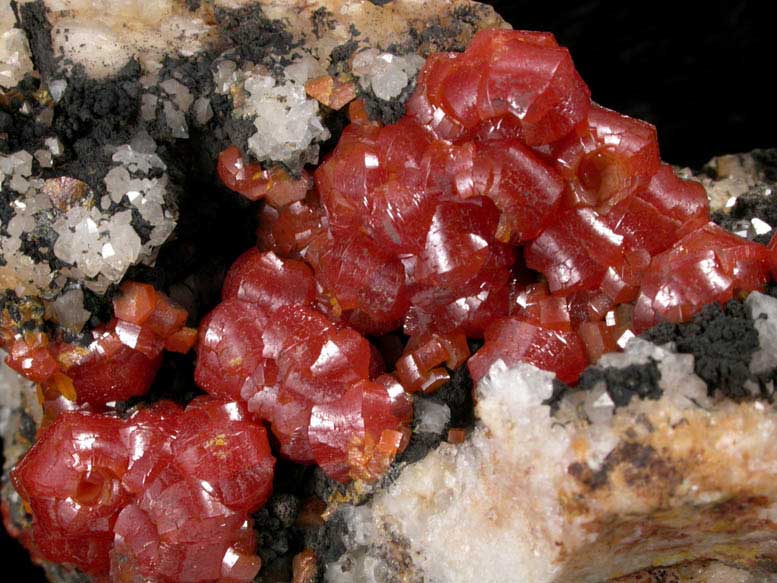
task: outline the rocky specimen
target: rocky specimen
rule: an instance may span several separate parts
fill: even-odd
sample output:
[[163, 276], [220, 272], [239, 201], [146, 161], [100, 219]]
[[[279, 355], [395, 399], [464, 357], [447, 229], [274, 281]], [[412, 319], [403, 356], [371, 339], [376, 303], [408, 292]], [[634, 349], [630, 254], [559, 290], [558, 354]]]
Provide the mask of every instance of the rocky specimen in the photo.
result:
[[[83, 0], [19, 2], [3, 14], [2, 76], [21, 80], [3, 96], [0, 135], [2, 339], [10, 367], [35, 382], [42, 411], [26, 429], [19, 414], [9, 441], [19, 451], [38, 439], [12, 470], [3, 508], [8, 526], [49, 570], [116, 580], [334, 581], [603, 580], [659, 564], [720, 560], [767, 572], [771, 561], [773, 491], [768, 446], [773, 436], [776, 300], [763, 292], [777, 271], [770, 192], [742, 194], [747, 176], [732, 178], [727, 196], [713, 194], [713, 216], [703, 184], [661, 162], [654, 127], [594, 104], [566, 49], [547, 33], [503, 30], [492, 10], [469, 2], [418, 2], [122, 1], [112, 11]], [[702, 179], [722, 192], [725, 187], [720, 161]], [[771, 180], [765, 153], [758, 180]], [[39, 71], [26, 70], [29, 53]]]
[[[394, 483], [365, 506], [340, 508], [348, 525], [347, 554], [327, 567], [326, 581], [603, 581], [659, 564], [668, 565], [688, 561], [716, 559], [768, 576], [775, 551], [775, 494], [771, 444], [777, 433], [774, 406], [768, 401], [735, 402], [709, 396], [706, 384], [694, 373], [694, 358], [633, 338], [624, 353], [606, 355], [596, 364], [604, 373], [586, 389], [568, 392], [550, 408], [554, 389], [552, 376], [524, 363], [510, 369], [497, 362], [478, 385], [476, 410], [479, 420], [471, 437], [462, 446], [443, 444], [421, 461], [405, 468]], [[771, 320], [777, 318], [777, 300], [768, 297]], [[628, 389], [635, 398], [618, 398]]]
[[[38, 445], [19, 467], [34, 466], [37, 454], [72, 445], [78, 431], [92, 431], [98, 458], [105, 447], [123, 459], [113, 431], [126, 433], [138, 414], [168, 436], [168, 443], [153, 445], [169, 450], [180, 436], [163, 414], [173, 405], [147, 406], [164, 395], [185, 403], [199, 392], [192, 381], [193, 357], [182, 356], [198, 339], [193, 325], [216, 300], [227, 265], [247, 246], [254, 227], [254, 210], [215, 180], [218, 153], [244, 152], [247, 172], [222, 182], [252, 200], [264, 197], [280, 209], [305, 198], [311, 180], [303, 165], [317, 162], [319, 149], [343, 127], [346, 106], [358, 97], [363, 114], [386, 120], [400, 117], [425, 57], [436, 50], [462, 50], [478, 29], [505, 25], [491, 8], [467, 1], [427, 3], [421, 15], [415, 2], [397, 1], [386, 7], [368, 2], [192, 2], [174, 1], [95, 3], [76, 0], [19, 1], [0, 8], [0, 263], [2, 344], [12, 368], [37, 383], [37, 398], [24, 400], [35, 418], [15, 414], [5, 440], [10, 465], [41, 429]], [[115, 476], [89, 476], [87, 466], [67, 467], [84, 476], [82, 485], [58, 483], [46, 490], [47, 474], [17, 471], [16, 492], [6, 480], [4, 509], [7, 527], [24, 541], [52, 578], [106, 573], [108, 555], [113, 575], [178, 580], [182, 573], [199, 580], [248, 579], [255, 575], [253, 518], [237, 547], [219, 548], [199, 562], [196, 550], [212, 528], [213, 540], [235, 542], [237, 514], [208, 515], [209, 525], [194, 526], [216, 501], [191, 510], [191, 521], [171, 531], [120, 486], [123, 461], [108, 468]], [[294, 298], [285, 339], [276, 338], [278, 352], [264, 359], [268, 376], [275, 366], [295, 391], [281, 393], [279, 402], [251, 403], [277, 419], [276, 436], [289, 432], [280, 450], [303, 462], [317, 461], [338, 479], [376, 480], [408, 441], [411, 405], [397, 381], [380, 373], [382, 359], [366, 339], [310, 309], [306, 312]], [[256, 318], [262, 300], [237, 288], [271, 274], [248, 261], [247, 271], [234, 270], [223, 292]], [[73, 510], [74, 503], [101, 515], [96, 524], [62, 522], [44, 508]], [[318, 420], [310, 438], [282, 416], [295, 407]], [[187, 474], [168, 483], [183, 492], [194, 478]], [[296, 384], [310, 365], [317, 374], [302, 388]], [[238, 570], [219, 572], [214, 567], [222, 558]], [[202, 426], [218, 442], [217, 422]], [[299, 337], [320, 342], [319, 347], [296, 345]], [[332, 350], [341, 348], [353, 363], [343, 363]], [[332, 426], [328, 420], [345, 416], [353, 422]], [[200, 540], [177, 540], [193, 528]], [[219, 241], [202, 237], [215, 224]], [[209, 480], [189, 492], [201, 498]], [[262, 268], [282, 262], [266, 254]], [[246, 567], [235, 549], [250, 556]], [[248, 176], [251, 191], [238, 186]], [[316, 348], [331, 361], [315, 358]], [[299, 315], [312, 316], [298, 327]], [[310, 571], [310, 560], [296, 563]], [[257, 191], [257, 175], [266, 181]], [[150, 545], [159, 551], [138, 553]], [[239, 391], [226, 397], [241, 400]]]
[[739, 567], [735, 567], [718, 561], [709, 561], [704, 560], [680, 564], [674, 567], [659, 567], [616, 579], [617, 583], [756, 583], [760, 581], [770, 583], [777, 581], [777, 576], [760, 572], [753, 572]]
[[[685, 322], [711, 303], [723, 303], [745, 292], [765, 288], [774, 251], [730, 233], [711, 222], [705, 190], [700, 184], [682, 179], [659, 159], [654, 127], [591, 104], [587, 88], [575, 72], [568, 54], [547, 34], [506, 31], [479, 33], [463, 54], [436, 54], [425, 63], [405, 117], [395, 124], [381, 126], [361, 115], [355, 102], [349, 111], [352, 120], [334, 151], [315, 173], [317, 193], [296, 190], [295, 202], [286, 209], [268, 204], [260, 228], [260, 246], [279, 255], [304, 259], [316, 276], [319, 310], [365, 334], [386, 334], [401, 325], [411, 340], [397, 364], [397, 375], [407, 390], [430, 392], [448, 378], [443, 362], [454, 368], [469, 355], [464, 337], [485, 338], [485, 345], [467, 364], [476, 381], [497, 358], [513, 365], [521, 360], [555, 372], [563, 382], [575, 382], [588, 363], [659, 322]], [[269, 179], [232, 154], [220, 157], [220, 172], [234, 188], [250, 197], [263, 196]], [[255, 175], [255, 183], [241, 176]]]

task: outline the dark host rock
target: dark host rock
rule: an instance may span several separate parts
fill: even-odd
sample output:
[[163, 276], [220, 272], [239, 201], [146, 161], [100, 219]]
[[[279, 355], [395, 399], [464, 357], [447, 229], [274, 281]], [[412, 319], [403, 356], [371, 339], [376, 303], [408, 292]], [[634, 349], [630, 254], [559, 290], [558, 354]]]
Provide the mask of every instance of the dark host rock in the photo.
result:
[[[777, 228], [777, 200], [772, 196], [766, 194], [766, 187], [760, 186], [745, 194], [738, 197], [733, 207], [727, 213], [718, 212], [713, 215], [713, 220], [722, 227], [734, 232], [739, 228], [738, 225], [755, 218], [765, 222], [773, 228]], [[771, 239], [773, 232], [755, 236], [754, 240], [763, 244], [768, 244]]]
[[264, 63], [270, 66], [274, 66], [278, 64], [267, 59], [269, 53], [284, 56], [289, 55], [295, 45], [293, 37], [286, 29], [283, 22], [269, 19], [264, 15], [261, 6], [253, 5], [234, 10], [216, 9], [215, 16], [225, 35], [243, 58], [256, 63]]
[[661, 375], [655, 361], [652, 360], [643, 365], [634, 364], [623, 368], [607, 367], [603, 368], [595, 366], [588, 368], [581, 376], [578, 387], [582, 389], [590, 389], [601, 382], [605, 384], [608, 393], [616, 407], [627, 406], [633, 398], [658, 400], [663, 393], [659, 385]]
[[732, 301], [722, 308], [716, 304], [708, 306], [690, 322], [685, 324], [660, 324], [641, 335], [646, 339], [657, 344], [674, 342], [678, 352], [694, 354], [695, 362], [695, 373], [707, 383], [711, 395], [718, 390], [724, 395], [735, 399], [747, 397], [751, 394], [744, 386], [751, 377], [749, 365], [752, 356], [759, 346], [758, 335], [746, 306], [741, 301]]

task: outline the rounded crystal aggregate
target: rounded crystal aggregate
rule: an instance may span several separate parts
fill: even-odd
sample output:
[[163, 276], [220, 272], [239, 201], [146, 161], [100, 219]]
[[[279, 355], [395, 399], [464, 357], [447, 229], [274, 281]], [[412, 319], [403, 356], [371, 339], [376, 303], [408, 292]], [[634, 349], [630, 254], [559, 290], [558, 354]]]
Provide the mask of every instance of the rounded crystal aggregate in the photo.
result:
[[113, 581], [148, 580], [164, 582], [180, 581], [183, 572], [194, 581], [251, 582], [261, 567], [250, 513], [260, 508], [271, 494], [274, 463], [265, 429], [251, 421], [238, 404], [202, 396], [184, 408], [165, 401], [124, 418], [75, 411], [63, 413], [40, 433], [39, 440], [12, 471], [13, 484], [33, 513], [32, 553], [44, 559], [71, 564], [92, 575], [108, 575]]

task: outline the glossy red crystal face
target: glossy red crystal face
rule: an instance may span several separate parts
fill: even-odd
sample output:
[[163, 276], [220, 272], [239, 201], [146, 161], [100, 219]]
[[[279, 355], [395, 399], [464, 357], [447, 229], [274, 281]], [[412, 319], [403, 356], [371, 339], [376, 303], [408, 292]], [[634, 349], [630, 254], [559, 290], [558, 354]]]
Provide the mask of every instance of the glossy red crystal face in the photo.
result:
[[684, 237], [671, 248], [653, 259], [649, 268], [644, 275], [634, 311], [634, 326], [639, 332], [661, 321], [678, 322], [685, 321], [700, 311], [706, 304], [727, 302], [740, 293], [763, 288], [769, 277], [770, 253], [767, 248], [756, 243], [745, 241], [713, 224], [708, 223]]
[[115, 581], [142, 579], [164, 581], [251, 581], [260, 568], [249, 514], [262, 506], [271, 493], [274, 463], [265, 429], [248, 419], [240, 404], [201, 396], [184, 409], [163, 401], [126, 419], [79, 412], [64, 413], [40, 434], [38, 441], [11, 473], [14, 485], [33, 513], [33, 552], [47, 560], [71, 564], [92, 575], [109, 575]]

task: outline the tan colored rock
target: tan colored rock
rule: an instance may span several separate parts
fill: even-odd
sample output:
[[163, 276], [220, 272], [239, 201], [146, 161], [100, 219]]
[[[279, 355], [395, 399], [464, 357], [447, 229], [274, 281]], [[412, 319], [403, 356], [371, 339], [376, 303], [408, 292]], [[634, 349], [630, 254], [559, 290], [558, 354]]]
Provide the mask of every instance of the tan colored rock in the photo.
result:
[[29, 73], [33, 71], [33, 66], [30, 55], [29, 45], [23, 31], [16, 27], [16, 20], [10, 2], [2, 2], [0, 6], [0, 90], [14, 87]]
[[126, 0], [119, 2], [108, 0], [45, 0], [52, 31], [54, 53], [85, 67], [90, 76], [100, 79], [118, 71], [132, 58], [136, 58], [151, 72], [164, 55], [188, 56], [208, 48], [226, 47], [228, 42], [219, 26], [216, 11], [259, 8], [264, 18], [281, 22], [284, 29], [293, 35], [300, 48], [327, 63], [333, 49], [351, 40], [353, 27], [360, 32], [358, 45], [384, 49], [405, 43], [413, 53], [417, 47], [409, 47], [410, 31], [419, 32], [423, 53], [463, 46], [477, 29], [507, 26], [491, 7], [469, 0], [397, 0], [381, 6], [366, 0], [218, 0], [212, 3], [202, 2], [197, 10], [191, 11], [184, 0]]
[[732, 566], [716, 561], [697, 561], [670, 567], [661, 567], [642, 572], [617, 579], [615, 583], [773, 583], [777, 580], [777, 576], [763, 573], [755, 573], [748, 570]]
[[444, 444], [421, 461], [405, 468], [397, 480], [366, 507], [341, 509], [350, 524], [350, 553], [327, 568], [327, 581], [420, 581], [438, 583], [521, 581], [534, 583], [599, 582], [655, 567], [713, 560], [760, 574], [773, 574], [777, 551], [777, 419], [774, 405], [762, 401], [738, 402], [708, 399], [704, 383], [693, 372], [693, 357], [673, 354], [642, 342], [633, 355], [612, 358], [654, 358], [660, 362], [663, 396], [657, 400], [637, 400], [612, 413], [612, 403], [604, 392], [590, 391], [566, 396], [556, 417], [543, 402], [552, 392], [551, 376], [525, 364], [509, 371], [496, 365], [478, 388], [478, 427], [461, 447]]
[[[707, 190], [712, 211], [725, 211], [733, 205], [736, 198], [759, 187], [768, 187], [765, 183], [767, 179], [767, 168], [763, 158], [769, 151], [755, 151], [750, 153], [725, 155], [716, 157], [709, 161], [705, 166], [702, 173], [694, 175], [688, 170], [684, 172], [686, 176], [691, 176], [695, 179], [701, 181]], [[767, 196], [771, 192], [764, 192]]]

